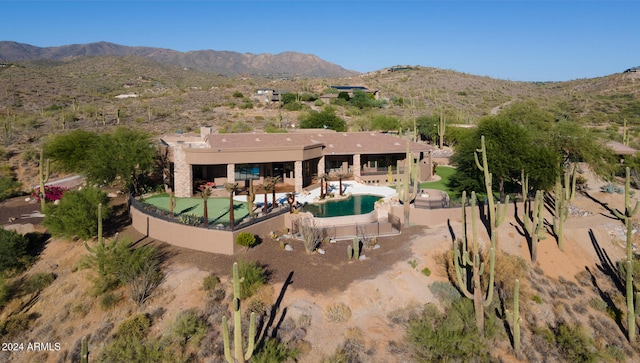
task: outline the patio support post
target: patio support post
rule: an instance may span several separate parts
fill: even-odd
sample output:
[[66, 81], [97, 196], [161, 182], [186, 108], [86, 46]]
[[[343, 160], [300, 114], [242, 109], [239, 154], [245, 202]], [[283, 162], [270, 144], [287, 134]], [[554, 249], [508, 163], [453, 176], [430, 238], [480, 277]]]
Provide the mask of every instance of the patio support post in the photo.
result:
[[174, 179], [175, 197], [191, 197], [193, 194], [193, 174], [192, 165], [186, 162], [186, 154], [183, 145], [177, 145], [174, 149]]
[[353, 167], [352, 172], [355, 177], [361, 177], [361, 155], [359, 154], [354, 154], [353, 157]]
[[234, 183], [235, 181], [235, 165], [234, 163], [231, 163], [227, 164], [227, 182], [230, 183]]
[[294, 162], [294, 167], [295, 185], [295, 189], [296, 193], [298, 193], [302, 192], [303, 186], [303, 172], [302, 161], [298, 160]]

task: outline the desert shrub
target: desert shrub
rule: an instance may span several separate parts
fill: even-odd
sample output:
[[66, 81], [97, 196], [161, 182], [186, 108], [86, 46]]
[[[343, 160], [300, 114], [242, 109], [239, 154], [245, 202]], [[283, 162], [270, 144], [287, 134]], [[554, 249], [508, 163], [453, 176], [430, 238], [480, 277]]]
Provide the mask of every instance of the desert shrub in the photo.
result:
[[257, 242], [255, 235], [249, 232], [241, 232], [237, 235], [235, 243], [239, 245], [250, 248], [251, 247], [255, 246]]
[[123, 285], [129, 286], [131, 300], [142, 306], [152, 292], [162, 281], [164, 277], [161, 268], [160, 256], [154, 246], [147, 245], [133, 249], [130, 241], [124, 239], [114, 241], [110, 243], [98, 244], [92, 248], [92, 253], [84, 257], [82, 261], [82, 266], [94, 269], [95, 275], [90, 277], [93, 283], [94, 294], [99, 295]]
[[286, 344], [274, 338], [268, 338], [256, 347], [256, 351], [251, 360], [252, 363], [263, 363], [284, 362], [290, 359], [296, 359], [299, 353], [297, 349], [289, 349]]
[[5, 275], [9, 275], [13, 273], [23, 271], [31, 262], [27, 252], [29, 244], [29, 238], [11, 230], [6, 230], [0, 226], [0, 274]]
[[102, 204], [102, 218], [104, 222], [110, 215], [110, 210], [107, 206], [108, 202], [107, 194], [97, 188], [87, 187], [79, 191], [72, 191], [65, 193], [60, 201], [59, 205], [48, 204], [45, 208], [45, 217], [43, 223], [53, 235], [67, 237], [77, 237], [81, 239], [89, 239], [97, 235], [98, 204]]
[[605, 349], [605, 354], [612, 359], [617, 362], [624, 362], [626, 359], [626, 355], [624, 349], [616, 345], [608, 345]]
[[51, 285], [55, 279], [55, 275], [51, 273], [37, 273], [28, 277], [25, 282], [23, 287], [24, 287], [25, 292], [30, 293], [38, 292]]
[[159, 341], [154, 339], [148, 338], [151, 322], [150, 318], [144, 314], [139, 314], [122, 322], [119, 327], [115, 337], [104, 349], [98, 357], [98, 362], [160, 362], [165, 361], [172, 356], [171, 351], [165, 349], [166, 347]]
[[444, 307], [449, 307], [455, 302], [459, 300], [462, 296], [459, 291], [452, 284], [448, 282], [437, 281], [429, 285], [428, 287], [431, 292], [440, 302]]
[[0, 175], [0, 201], [4, 201], [6, 199], [11, 198], [15, 196], [20, 195], [20, 189], [22, 184], [16, 180], [14, 175]]
[[203, 288], [206, 292], [211, 293], [215, 290], [217, 286], [220, 281], [218, 277], [212, 274], [207, 276], [203, 279]]
[[244, 98], [244, 97], [243, 93], [239, 91], [235, 91], [232, 95], [232, 97], [237, 98]]
[[29, 330], [30, 323], [39, 317], [39, 315], [35, 313], [30, 314], [24, 313], [18, 313], [8, 317], [8, 318], [0, 323], [0, 336], [8, 337], [17, 335], [21, 333], [25, 332]]
[[205, 335], [207, 331], [207, 326], [204, 319], [194, 310], [188, 310], [180, 313], [177, 315], [173, 328], [173, 335], [179, 340], [180, 344], [184, 346], [188, 343], [192, 343], [196, 347]]
[[3, 308], [10, 299], [11, 295], [11, 292], [10, 287], [5, 279], [5, 278], [0, 275], [0, 309]]
[[566, 360], [570, 362], [597, 362], [597, 352], [595, 351], [593, 339], [589, 336], [580, 325], [571, 326], [565, 323], [560, 324], [553, 330], [555, 341]]
[[240, 299], [244, 300], [257, 292], [259, 288], [267, 282], [267, 274], [265, 269], [254, 262], [239, 260], [238, 263], [238, 270], [240, 279], [242, 279], [240, 285]]
[[486, 342], [479, 336], [475, 323], [473, 304], [470, 299], [461, 299], [441, 313], [435, 305], [427, 304], [421, 316], [417, 319], [410, 322], [406, 334], [406, 340], [412, 348], [413, 355], [418, 362], [455, 361], [489, 362], [494, 361], [490, 354], [490, 349]]
[[331, 322], [341, 323], [349, 320], [352, 314], [351, 310], [348, 306], [343, 303], [337, 303], [325, 309], [325, 317]]
[[100, 305], [103, 310], [109, 310], [115, 307], [119, 302], [121, 298], [121, 295], [116, 293], [106, 293], [101, 297], [100, 301]]
[[426, 267], [421, 270], [422, 274], [428, 277], [431, 275], [431, 270], [427, 267]]

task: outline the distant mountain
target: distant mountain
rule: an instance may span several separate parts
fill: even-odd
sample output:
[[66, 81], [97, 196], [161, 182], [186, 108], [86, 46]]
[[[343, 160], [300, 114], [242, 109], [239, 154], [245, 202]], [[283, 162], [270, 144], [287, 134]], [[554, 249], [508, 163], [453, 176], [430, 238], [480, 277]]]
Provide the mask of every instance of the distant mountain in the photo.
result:
[[277, 54], [256, 54], [208, 50], [184, 52], [161, 48], [124, 46], [106, 42], [100, 42], [85, 44], [77, 44], [53, 47], [40, 47], [9, 41], [0, 41], [0, 62], [28, 61], [41, 59], [56, 60], [81, 56], [98, 56], [113, 55], [117, 56], [134, 55], [141, 56], [159, 62], [218, 74], [231, 75], [247, 74], [254, 75], [291, 76], [326, 77], [345, 77], [357, 75], [358, 72], [348, 70], [330, 62], [325, 61], [314, 55], [294, 52], [285, 52]]

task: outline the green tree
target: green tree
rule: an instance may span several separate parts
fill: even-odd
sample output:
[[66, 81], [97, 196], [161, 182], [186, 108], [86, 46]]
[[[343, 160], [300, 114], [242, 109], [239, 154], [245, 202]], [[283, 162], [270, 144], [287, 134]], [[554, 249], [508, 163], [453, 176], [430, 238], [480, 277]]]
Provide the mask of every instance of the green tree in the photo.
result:
[[120, 177], [125, 187], [136, 194], [140, 191], [143, 178], [148, 175], [153, 165], [156, 154], [156, 150], [152, 147], [149, 135], [143, 131], [122, 127], [110, 133], [100, 135], [80, 130], [73, 131], [56, 137], [45, 145], [45, 152], [58, 168], [64, 171], [84, 174], [90, 182], [99, 183], [111, 183]]
[[[65, 193], [60, 201], [59, 205], [47, 204], [45, 211], [45, 217], [43, 223], [53, 235], [68, 237], [76, 237], [82, 239], [88, 239], [97, 236], [98, 224], [98, 204], [107, 205], [108, 201], [107, 194], [97, 188], [87, 187], [77, 191], [70, 191]], [[111, 212], [108, 208], [103, 208], [102, 219], [106, 220]]]
[[402, 127], [399, 121], [396, 117], [384, 115], [376, 115], [371, 122], [371, 129], [377, 131], [396, 131]]
[[347, 131], [346, 122], [335, 114], [335, 112], [332, 108], [328, 107], [320, 112], [315, 111], [311, 111], [306, 117], [302, 119], [300, 126], [302, 128], [324, 128], [331, 129], [337, 131]]
[[27, 266], [27, 250], [29, 243], [28, 238], [14, 231], [3, 229], [5, 228], [0, 227], [0, 275], [4, 275], [10, 272], [22, 271]]
[[487, 117], [480, 122], [478, 128], [459, 140], [455, 147], [455, 153], [451, 159], [452, 164], [457, 165], [456, 173], [451, 177], [451, 186], [460, 191], [465, 190], [469, 191], [483, 189], [482, 172], [477, 168], [473, 154], [480, 146], [480, 138], [484, 134], [486, 145], [488, 162], [490, 166], [494, 185], [497, 185], [502, 200], [506, 191], [506, 182], [514, 185], [520, 182], [521, 172], [523, 168], [529, 176], [531, 186], [535, 189], [549, 189], [559, 174], [560, 160], [558, 154], [534, 142], [529, 131], [522, 126], [506, 119], [494, 117]]
[[376, 107], [380, 107], [380, 103], [375, 100], [373, 94], [367, 93], [361, 90], [357, 89], [353, 91], [353, 97], [349, 98], [349, 103], [353, 106], [361, 109], [368, 108]]

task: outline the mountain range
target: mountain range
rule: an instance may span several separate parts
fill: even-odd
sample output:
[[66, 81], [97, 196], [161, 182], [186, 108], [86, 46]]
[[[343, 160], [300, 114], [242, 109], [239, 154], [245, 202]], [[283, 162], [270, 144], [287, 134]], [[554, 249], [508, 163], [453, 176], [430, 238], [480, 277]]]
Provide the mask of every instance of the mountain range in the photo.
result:
[[335, 64], [321, 59], [313, 54], [306, 54], [295, 52], [284, 52], [277, 54], [256, 54], [227, 51], [206, 50], [183, 52], [162, 48], [125, 46], [107, 42], [100, 42], [49, 47], [41, 47], [10, 41], [0, 41], [0, 62], [30, 61], [43, 59], [52, 60], [59, 60], [83, 56], [99, 56], [112, 55], [116, 56], [135, 55], [147, 58], [158, 62], [212, 73], [232, 76], [244, 74], [253, 75], [288, 77], [300, 76], [305, 77], [346, 77], [360, 74]]

